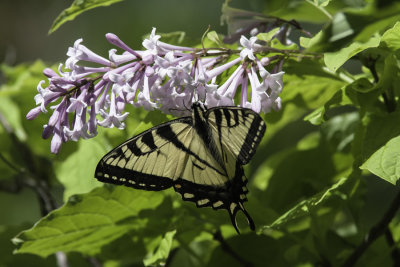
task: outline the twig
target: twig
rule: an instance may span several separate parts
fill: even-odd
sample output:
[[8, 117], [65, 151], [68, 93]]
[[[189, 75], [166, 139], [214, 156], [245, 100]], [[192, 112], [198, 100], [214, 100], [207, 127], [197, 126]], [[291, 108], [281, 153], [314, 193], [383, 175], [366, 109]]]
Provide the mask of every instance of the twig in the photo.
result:
[[372, 243], [379, 237], [384, 234], [388, 229], [388, 225], [393, 218], [400, 207], [400, 194], [399, 192], [391, 204], [388, 210], [380, 221], [370, 229], [369, 233], [366, 235], [364, 239], [353, 252], [346, 260], [343, 265], [343, 267], [347, 267], [354, 266], [358, 260]]
[[217, 230], [214, 234], [213, 236], [215, 240], [219, 242], [223, 251], [230, 255], [234, 258], [243, 266], [247, 267], [251, 267], [254, 265], [250, 262], [249, 262], [241, 257], [241, 256], [234, 251], [224, 239], [222, 235], [220, 230]]

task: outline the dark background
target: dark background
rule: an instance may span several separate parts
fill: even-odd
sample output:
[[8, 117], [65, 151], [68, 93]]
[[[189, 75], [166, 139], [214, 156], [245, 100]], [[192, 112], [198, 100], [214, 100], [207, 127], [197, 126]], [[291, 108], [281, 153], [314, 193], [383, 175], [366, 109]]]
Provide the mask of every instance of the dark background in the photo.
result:
[[[0, 0], [0, 62], [12, 65], [23, 62], [31, 62], [37, 59], [41, 59], [50, 64], [57, 62], [64, 62], [68, 47], [73, 45], [74, 41], [79, 38], [83, 38], [83, 44], [97, 53], [107, 57], [108, 51], [113, 46], [106, 41], [104, 35], [109, 32], [115, 33], [126, 43], [135, 48], [140, 48], [143, 35], [151, 33], [152, 27], [156, 27], [159, 33], [165, 32], [182, 31], [186, 32], [186, 38], [193, 39], [198, 43], [209, 24], [212, 29], [224, 34], [226, 27], [220, 25], [221, 6], [224, 0], [145, 0], [127, 0], [105, 7], [95, 8], [84, 13], [63, 25], [54, 34], [48, 35], [48, 31], [56, 17], [66, 8], [70, 6], [73, 1], [57, 0], [28, 1], [24, 0]], [[253, 9], [248, 1], [233, 1], [230, 6]]]

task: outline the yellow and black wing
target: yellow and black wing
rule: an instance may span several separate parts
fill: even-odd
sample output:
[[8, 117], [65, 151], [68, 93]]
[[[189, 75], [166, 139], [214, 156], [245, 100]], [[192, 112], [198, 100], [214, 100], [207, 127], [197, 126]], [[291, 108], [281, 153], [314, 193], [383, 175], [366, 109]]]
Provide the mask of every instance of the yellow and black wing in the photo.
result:
[[230, 193], [227, 188], [228, 183], [230, 188], [230, 179], [225, 170], [215, 159], [193, 126], [193, 121], [191, 117], [185, 117], [162, 124], [148, 130], [126, 141], [111, 151], [101, 159], [96, 168], [95, 176], [99, 181], [141, 189], [158, 191], [172, 187], [180, 194], [184, 200], [195, 202], [198, 207], [212, 206], [214, 209], [229, 208]]
[[236, 214], [240, 209], [246, 215], [251, 229], [255, 228], [253, 221], [243, 206], [243, 202], [247, 200], [246, 195], [248, 191], [246, 186], [248, 181], [244, 173], [242, 165], [247, 164], [253, 156], [266, 130], [266, 125], [262, 118], [252, 110], [238, 107], [217, 107], [206, 110], [205, 119], [216, 150], [220, 157], [221, 164], [224, 165], [229, 177], [231, 177], [230, 185], [231, 189], [231, 198], [227, 207], [233, 224], [238, 231], [235, 220]]
[[250, 109], [235, 107], [218, 107], [209, 109], [206, 114], [206, 118], [216, 144], [220, 152], [226, 160], [226, 154], [231, 153], [241, 165], [247, 164], [253, 156], [265, 132], [266, 128], [265, 123], [259, 114]]
[[[115, 148], [101, 159], [96, 169], [95, 176], [100, 181], [115, 184], [120, 184], [140, 189], [157, 191], [172, 187], [186, 200], [194, 202], [199, 207], [211, 206], [215, 209], [227, 209], [234, 227], [238, 231], [235, 218], [238, 210], [242, 210], [248, 219], [250, 227], [253, 231], [255, 227], [251, 218], [244, 208], [243, 203], [246, 199], [247, 190], [246, 186], [247, 182], [242, 166], [249, 161], [265, 130], [265, 125], [261, 118], [248, 111], [237, 108], [216, 108], [205, 111], [201, 110], [198, 105], [193, 105], [193, 117], [185, 117], [156, 126], [132, 138]], [[258, 126], [257, 130], [253, 131], [253, 126]], [[232, 114], [232, 120], [227, 114]], [[201, 112], [201, 116], [195, 116]]]

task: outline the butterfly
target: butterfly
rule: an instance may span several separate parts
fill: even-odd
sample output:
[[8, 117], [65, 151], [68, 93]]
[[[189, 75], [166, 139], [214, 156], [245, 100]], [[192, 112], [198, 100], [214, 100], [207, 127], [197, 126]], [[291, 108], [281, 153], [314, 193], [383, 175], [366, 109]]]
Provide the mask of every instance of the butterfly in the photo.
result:
[[243, 205], [247, 198], [247, 179], [244, 173], [243, 166], [251, 160], [266, 130], [265, 122], [258, 114], [250, 109], [232, 106], [207, 108], [199, 101], [192, 104], [192, 115], [172, 120], [149, 129], [135, 136], [113, 149], [100, 160], [95, 171], [95, 176], [99, 181], [114, 184], [152, 191], [158, 191], [173, 187], [176, 192], [180, 194], [183, 200], [193, 202], [199, 207], [205, 207], [210, 206], [214, 209], [226, 209], [229, 213], [232, 224], [239, 234], [239, 230], [236, 221], [236, 214], [240, 209], [247, 218], [250, 229], [255, 230], [255, 224]]

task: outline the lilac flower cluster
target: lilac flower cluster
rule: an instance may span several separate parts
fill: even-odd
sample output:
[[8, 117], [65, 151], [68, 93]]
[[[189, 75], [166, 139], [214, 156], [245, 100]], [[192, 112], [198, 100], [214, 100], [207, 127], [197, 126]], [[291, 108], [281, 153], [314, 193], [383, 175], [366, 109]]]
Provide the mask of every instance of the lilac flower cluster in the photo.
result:
[[[148, 110], [158, 109], [164, 112], [178, 116], [187, 115], [193, 102], [200, 101], [209, 107], [238, 105], [252, 109], [257, 112], [270, 112], [271, 109], [278, 110], [281, 106], [279, 95], [283, 87], [281, 70], [283, 61], [279, 59], [271, 74], [264, 67], [272, 61], [268, 58], [257, 59], [257, 53], [262, 50], [255, 37], [248, 38], [241, 36], [240, 43], [242, 47], [238, 52], [227, 49], [198, 49], [173, 45], [161, 42], [154, 28], [149, 38], [143, 41], [144, 50], [134, 50], [121, 41], [116, 35], [109, 33], [105, 35], [109, 42], [125, 52], [118, 54], [116, 49], [110, 49], [108, 59], [96, 54], [82, 44], [82, 39], [77, 40], [67, 53], [68, 58], [65, 63], [60, 65], [57, 73], [48, 68], [43, 71], [48, 78], [49, 86], [43, 87], [45, 81], [41, 81], [37, 87], [38, 93], [35, 97], [36, 106], [26, 115], [27, 119], [32, 120], [42, 113], [46, 113], [49, 105], [53, 111], [48, 123], [44, 127], [43, 138], [52, 137], [51, 152], [58, 153], [63, 142], [70, 140], [76, 141], [81, 138], [85, 139], [94, 137], [97, 133], [97, 126], [124, 128], [124, 120], [129, 113], [124, 112], [126, 103], [138, 107], [143, 107]], [[217, 84], [217, 78], [231, 68], [236, 68], [223, 84]], [[240, 102], [235, 104], [234, 97], [240, 87]], [[86, 67], [82, 62], [89, 62], [97, 67]], [[241, 55], [238, 57], [230, 56], [236, 53]]]

